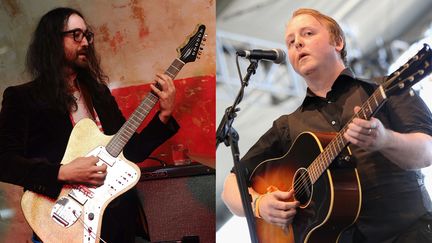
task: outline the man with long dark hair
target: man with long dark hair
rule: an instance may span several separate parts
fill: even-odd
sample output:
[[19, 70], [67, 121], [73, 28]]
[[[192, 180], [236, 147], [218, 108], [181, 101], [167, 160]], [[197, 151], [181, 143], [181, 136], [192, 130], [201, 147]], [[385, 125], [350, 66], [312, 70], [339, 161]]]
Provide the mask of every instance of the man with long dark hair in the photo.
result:
[[[4, 93], [0, 121], [0, 181], [21, 186], [28, 190], [54, 198], [58, 196], [64, 184], [83, 184], [91, 186], [99, 186], [103, 184], [107, 173], [107, 166], [95, 164], [99, 161], [96, 157], [79, 157], [64, 165], [60, 165], [73, 126], [83, 118], [91, 118], [106, 135], [115, 134], [125, 121], [114, 98], [105, 84], [107, 79], [101, 68], [94, 48], [94, 36], [81, 13], [71, 8], [57, 8], [49, 12], [42, 17], [34, 33], [27, 55], [27, 67], [34, 80], [25, 84], [7, 88]], [[142, 161], [155, 149], [175, 133], [179, 127], [171, 115], [174, 108], [175, 88], [172, 79], [163, 74], [158, 74], [151, 86], [152, 90], [159, 98], [160, 110], [141, 133], [135, 133], [125, 147], [123, 151], [126, 158], [136, 162]], [[112, 201], [105, 211], [102, 224], [101, 239], [107, 242], [134, 242], [139, 203], [136, 190], [132, 189]], [[36, 235], [33, 240], [37, 243], [38, 239]]]

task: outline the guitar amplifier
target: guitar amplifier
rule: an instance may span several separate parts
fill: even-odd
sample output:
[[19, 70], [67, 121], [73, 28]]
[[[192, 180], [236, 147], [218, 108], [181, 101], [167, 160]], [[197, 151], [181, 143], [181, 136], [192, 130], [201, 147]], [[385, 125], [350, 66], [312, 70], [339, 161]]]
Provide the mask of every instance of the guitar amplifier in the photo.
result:
[[150, 238], [151, 242], [192, 242], [190, 243], [203, 242], [208, 243], [215, 242], [215, 170], [209, 167], [196, 163], [188, 165], [145, 168], [140, 169], [142, 173], [140, 181], [137, 185], [138, 193], [146, 216]]

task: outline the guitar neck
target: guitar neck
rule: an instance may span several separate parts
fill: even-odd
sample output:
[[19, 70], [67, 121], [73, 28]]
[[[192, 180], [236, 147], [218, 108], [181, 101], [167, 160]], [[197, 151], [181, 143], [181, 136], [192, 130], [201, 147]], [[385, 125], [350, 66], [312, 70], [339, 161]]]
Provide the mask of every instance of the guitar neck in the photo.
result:
[[[149, 92], [140, 104], [131, 115], [129, 119], [127, 120], [116, 134], [110, 141], [106, 147], [107, 152], [113, 157], [117, 157], [123, 149], [126, 144], [152, 109], [155, 106], [159, 99], [157, 95], [152, 92]], [[184, 65], [185, 63], [180, 60], [176, 58], [165, 72], [171, 79], [175, 78]], [[157, 84], [156, 85], [157, 88], [161, 89], [161, 85]]]
[[350, 120], [337, 134], [325, 148], [321, 153], [310, 165], [308, 169], [312, 183], [315, 183], [321, 175], [348, 144], [343, 135], [348, 129], [348, 124], [350, 124], [354, 118], [359, 118], [369, 120], [379, 109], [383, 105], [387, 98], [386, 94], [383, 87], [379, 86], [375, 91], [362, 106], [359, 112], [356, 113]]

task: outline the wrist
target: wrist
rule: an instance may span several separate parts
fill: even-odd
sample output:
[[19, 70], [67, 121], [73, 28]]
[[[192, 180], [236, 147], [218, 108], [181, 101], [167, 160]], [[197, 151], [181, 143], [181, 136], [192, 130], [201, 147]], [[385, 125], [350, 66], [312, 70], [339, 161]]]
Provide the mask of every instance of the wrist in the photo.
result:
[[64, 165], [61, 165], [59, 169], [58, 175], [57, 177], [58, 181], [63, 182], [67, 182], [68, 180], [66, 174], [68, 173], [66, 173]]
[[167, 124], [169, 120], [171, 117], [171, 112], [165, 111], [160, 111], [158, 116], [159, 116], [160, 121], [165, 124]]
[[262, 218], [260, 212], [259, 205], [260, 207], [260, 202], [262, 198], [265, 194], [261, 194], [256, 197], [255, 198], [253, 201], [252, 209], [253, 209], [254, 216], [257, 218]]
[[378, 149], [381, 150], [383, 152], [387, 151], [391, 151], [394, 150], [394, 143], [397, 138], [395, 135], [394, 131], [393, 131], [389, 129], [384, 129], [384, 138], [380, 148]]
[[61, 165], [58, 172], [58, 176], [57, 177], [58, 181], [64, 181], [63, 166], [64, 165]]

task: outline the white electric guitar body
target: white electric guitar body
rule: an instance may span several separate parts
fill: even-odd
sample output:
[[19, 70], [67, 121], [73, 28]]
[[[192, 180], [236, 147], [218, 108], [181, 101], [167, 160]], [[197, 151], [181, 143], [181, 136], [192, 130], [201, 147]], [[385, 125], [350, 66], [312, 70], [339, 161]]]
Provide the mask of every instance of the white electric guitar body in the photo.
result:
[[98, 187], [92, 188], [82, 185], [70, 185], [64, 186], [57, 200], [52, 199], [30, 191], [26, 191], [23, 196], [21, 203], [24, 214], [31, 227], [44, 242], [85, 242], [89, 243], [100, 242], [100, 233], [103, 213], [108, 204], [114, 199], [136, 185], [140, 177], [140, 169], [133, 163], [126, 160], [121, 153], [116, 157], [111, 156], [107, 151], [105, 147], [112, 138], [101, 133], [95, 123], [89, 119], [84, 119], [76, 124], [71, 134], [65, 154], [61, 163], [66, 164], [74, 159], [83, 155], [91, 156], [92, 155], [99, 158], [99, 164], [104, 163], [107, 165], [107, 175], [103, 185]]

